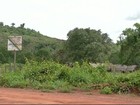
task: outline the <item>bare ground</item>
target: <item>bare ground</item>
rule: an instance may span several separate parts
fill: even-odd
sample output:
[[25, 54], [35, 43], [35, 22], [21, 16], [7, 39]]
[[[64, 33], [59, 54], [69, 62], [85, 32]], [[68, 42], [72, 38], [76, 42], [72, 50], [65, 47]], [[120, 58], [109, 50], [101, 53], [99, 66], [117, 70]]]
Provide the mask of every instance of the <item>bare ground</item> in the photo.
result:
[[6, 88], [0, 88], [0, 104], [140, 104], [140, 96], [134, 95], [135, 94], [119, 95], [118, 94], [106, 95], [100, 94], [98, 91], [86, 92], [77, 91], [70, 93], [50, 92], [52, 93], [41, 92], [37, 90], [25, 89]]

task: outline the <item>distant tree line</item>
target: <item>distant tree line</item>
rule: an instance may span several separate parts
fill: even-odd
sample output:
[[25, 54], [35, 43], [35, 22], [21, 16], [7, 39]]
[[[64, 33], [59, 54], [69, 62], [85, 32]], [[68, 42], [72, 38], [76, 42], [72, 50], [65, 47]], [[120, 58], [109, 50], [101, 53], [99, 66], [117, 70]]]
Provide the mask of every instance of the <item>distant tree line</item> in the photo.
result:
[[55, 38], [51, 38], [47, 36], [42, 35], [41, 33], [34, 30], [33, 29], [25, 28], [25, 23], [21, 23], [19, 27], [15, 27], [15, 23], [11, 23], [11, 26], [6, 25], [5, 26], [3, 22], [0, 22], [0, 63], [7, 63], [12, 61], [13, 59], [13, 53], [7, 51], [7, 37], [11, 35], [19, 35], [23, 36], [23, 50], [18, 53], [17, 56], [17, 62], [21, 63], [25, 63], [25, 59], [33, 59], [38, 61], [45, 60], [53, 60], [61, 63], [74, 62], [76, 61], [82, 63], [82, 61], [92, 62], [97, 63], [97, 62], [101, 63], [108, 62], [115, 64], [124, 64], [129, 65], [134, 64], [139, 65], [140, 59], [140, 24], [138, 23], [134, 24], [134, 28], [128, 28], [124, 30], [120, 36], [120, 40], [117, 41], [117, 43], [113, 43], [111, 39], [107, 33], [102, 33], [102, 31], [88, 28], [82, 29], [84, 28], [76, 28], [72, 30], [69, 31], [67, 35], [68, 39], [66, 40], [60, 40]]
[[25, 28], [25, 23], [21, 24], [20, 25], [19, 27], [15, 27], [15, 23], [11, 23], [11, 26], [6, 25], [5, 26], [3, 22], [0, 22], [0, 55], [0, 63], [8, 63], [13, 62], [13, 52], [11, 52], [7, 50], [7, 46], [8, 36], [22, 36], [23, 38], [23, 50], [17, 52], [17, 62], [20, 63], [25, 63], [26, 58], [28, 59], [39, 60], [37, 61], [44, 60], [54, 60], [58, 61], [55, 57], [56, 54], [59, 49], [62, 49], [62, 43], [65, 41], [57, 39], [48, 37], [49, 36], [45, 36], [34, 30], [33, 29]]

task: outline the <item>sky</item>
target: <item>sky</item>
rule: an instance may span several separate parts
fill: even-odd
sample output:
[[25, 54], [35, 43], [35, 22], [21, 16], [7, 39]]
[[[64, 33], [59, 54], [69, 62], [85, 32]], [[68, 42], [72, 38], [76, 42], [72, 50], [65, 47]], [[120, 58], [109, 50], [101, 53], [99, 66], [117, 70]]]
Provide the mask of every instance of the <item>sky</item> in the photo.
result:
[[33, 29], [40, 32], [41, 33], [50, 37], [62, 39], [67, 39], [67, 33], [77, 27], [80, 28], [87, 28], [99, 30], [100, 28], [103, 33], [108, 33], [109, 36], [115, 43], [119, 36], [121, 34], [124, 29], [133, 27], [133, 24], [137, 22], [139, 23], [140, 21], [140, 0], [0, 0], [0, 22], [4, 22], [5, 25], [11, 25], [11, 23], [15, 23], [16, 25], [14, 26], [19, 26], [20, 24], [25, 23], [25, 27]]

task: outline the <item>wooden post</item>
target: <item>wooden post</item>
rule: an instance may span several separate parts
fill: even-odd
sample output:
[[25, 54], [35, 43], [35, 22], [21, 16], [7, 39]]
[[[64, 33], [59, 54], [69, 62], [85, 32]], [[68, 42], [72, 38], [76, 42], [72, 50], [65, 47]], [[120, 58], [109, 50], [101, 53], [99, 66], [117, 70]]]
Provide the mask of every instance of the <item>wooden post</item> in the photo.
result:
[[16, 51], [14, 49], [14, 72], [16, 69]]

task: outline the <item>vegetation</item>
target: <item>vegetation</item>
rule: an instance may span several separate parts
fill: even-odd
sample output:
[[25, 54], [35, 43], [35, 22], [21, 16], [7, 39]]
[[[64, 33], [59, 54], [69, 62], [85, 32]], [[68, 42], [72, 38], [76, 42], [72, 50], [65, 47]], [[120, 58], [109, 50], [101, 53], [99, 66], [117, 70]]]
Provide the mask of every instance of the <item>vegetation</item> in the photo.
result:
[[120, 73], [115, 73], [107, 72], [104, 66], [99, 66], [101, 67], [95, 68], [91, 67], [87, 62], [84, 62], [81, 66], [77, 61], [72, 68], [68, 66], [51, 61], [35, 62], [37, 61], [28, 61], [28, 59], [22, 70], [18, 70], [14, 72], [8, 72], [10, 71], [3, 73], [4, 74], [0, 76], [0, 85], [5, 87], [32, 88], [39, 89], [43, 91], [57, 90], [63, 92], [69, 92], [78, 88], [78, 89], [85, 90], [97, 89], [101, 89], [101, 93], [109, 94], [114, 93], [127, 93], [134, 92], [137, 90], [139, 93], [140, 89], [140, 80], [139, 75], [140, 77], [140, 71], [138, 71], [131, 73], [124, 74]]
[[1, 21], [0, 26], [0, 43], [2, 43], [0, 46], [1, 51], [0, 54], [0, 63], [8, 63], [13, 61], [13, 56], [12, 58], [13, 53], [7, 51], [7, 40], [8, 36], [17, 35], [22, 36], [23, 38], [23, 50], [18, 53], [17, 54], [17, 62], [20, 63], [25, 63], [25, 58], [31, 59], [39, 61], [46, 60], [52, 60], [57, 61], [61, 63], [72, 62], [78, 61], [79, 62], [86, 60], [86, 61], [95, 62], [102, 62], [109, 61], [112, 52], [116, 51], [115, 45], [106, 33], [102, 33], [101, 30], [95, 30], [87, 28], [88, 29], [80, 29], [76, 28], [70, 31], [67, 36], [68, 36], [68, 40], [61, 40], [47, 37], [32, 29], [26, 28], [24, 23], [19, 26], [20, 27], [15, 27], [14, 23], [11, 24], [11, 26], [5, 25]]
[[24, 27], [25, 25], [24, 23], [22, 24], [18, 27], [14, 27], [14, 23], [12, 23], [12, 26], [4, 25], [5, 24], [1, 22], [0, 25], [0, 50], [0, 63], [9, 63], [13, 62], [13, 52], [11, 52], [7, 51], [7, 42], [8, 36], [22, 36], [23, 38], [23, 50], [17, 53], [17, 62], [20, 63], [25, 63], [25, 58], [32, 59], [39, 61], [47, 59], [48, 60], [52, 59], [58, 61], [60, 57], [54, 56], [59, 54], [57, 54], [63, 47], [63, 40], [59, 40], [54, 38], [49, 38], [51, 37], [44, 36], [38, 32], [34, 31], [36, 30], [26, 28]]
[[129, 64], [127, 65], [134, 64], [139, 65], [140, 67], [139, 61], [140, 63], [140, 25], [139, 23], [135, 23], [137, 24], [134, 24], [134, 28], [128, 28], [123, 31], [121, 36], [120, 37], [120, 41], [117, 43], [121, 46], [120, 53], [121, 63], [124, 64]]
[[103, 62], [108, 61], [113, 49], [114, 44], [110, 38], [109, 38], [107, 33], [102, 33], [101, 30], [94, 30], [89, 28], [85, 29], [81, 29], [75, 28], [75, 29], [70, 31], [67, 35], [68, 36], [68, 40], [66, 42], [66, 50], [68, 55], [68, 59], [71, 61], [83, 61], [85, 60], [91, 62]]
[[[0, 80], [0, 86], [9, 87], [31, 88], [40, 89], [44, 91], [56, 90], [64, 92], [69, 92], [79, 88], [82, 90], [100, 89], [102, 93], [108, 94], [115, 93], [121, 93], [140, 92], [140, 71], [136, 71], [131, 73], [124, 73], [107, 72], [106, 68], [105, 66], [101, 66], [94, 68], [89, 65], [89, 62], [98, 63], [104, 63], [123, 64], [130, 65], [135, 64], [139, 66], [140, 56], [140, 43], [140, 24], [134, 24], [135, 29], [129, 28], [125, 29], [122, 33], [119, 40], [116, 44], [112, 42], [107, 33], [102, 33], [101, 30], [96, 30], [88, 28], [84, 29], [80, 28], [76, 28], [68, 32], [67, 37], [68, 35], [68, 40], [61, 40], [53, 38], [48, 37], [43, 35], [39, 32], [37, 32], [33, 29], [25, 28], [25, 23], [19, 25], [19, 27], [15, 27], [15, 23], [12, 23], [11, 26], [6, 25], [2, 22], [0, 22], [0, 73], [1, 71]], [[5, 67], [7, 67], [13, 60], [13, 53], [8, 51], [7, 50], [7, 38], [12, 35], [19, 35], [23, 37], [23, 50], [17, 53], [17, 63], [18, 63], [16, 71], [4, 71]]]
[[101, 91], [102, 94], [112, 94], [112, 89], [109, 87], [104, 87]]

